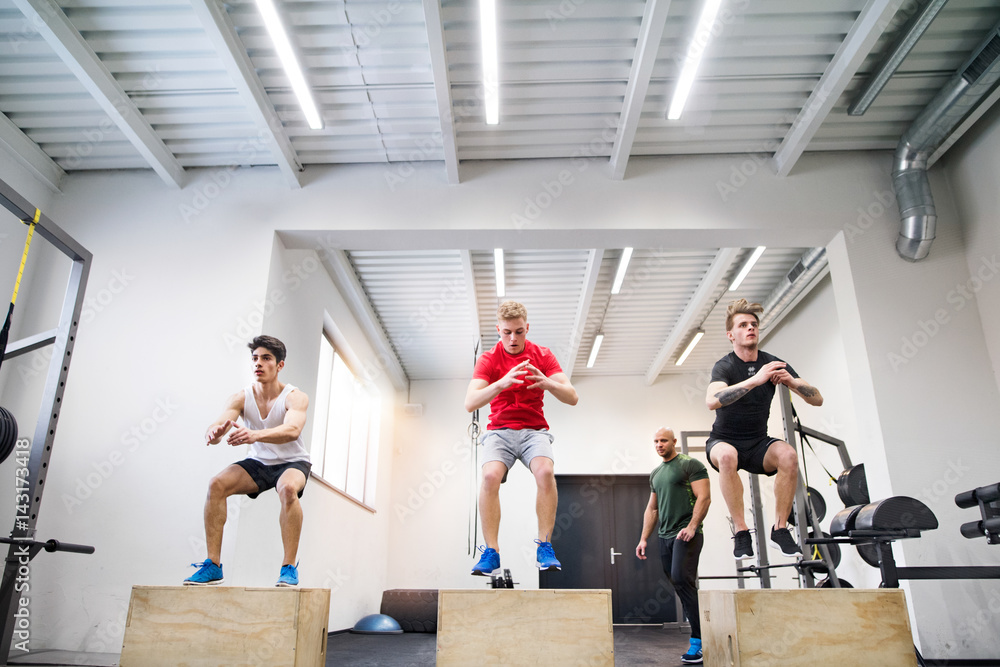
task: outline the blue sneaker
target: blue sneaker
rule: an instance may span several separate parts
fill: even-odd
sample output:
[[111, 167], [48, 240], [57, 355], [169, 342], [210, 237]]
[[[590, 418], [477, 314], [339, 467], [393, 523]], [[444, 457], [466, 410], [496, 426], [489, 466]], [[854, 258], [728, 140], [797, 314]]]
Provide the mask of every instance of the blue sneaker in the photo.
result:
[[222, 566], [216, 564], [208, 558], [203, 563], [193, 563], [192, 566], [199, 568], [195, 574], [184, 580], [183, 585], [218, 585], [224, 582]]
[[481, 576], [490, 576], [500, 571], [500, 559], [497, 551], [489, 547], [481, 546], [479, 548], [482, 554], [478, 562], [472, 570], [471, 574]]
[[701, 646], [692, 644], [689, 648], [688, 652], [681, 657], [681, 662], [684, 664], [703, 664], [703, 654]]
[[536, 539], [534, 543], [538, 544], [536, 559], [536, 565], [540, 571], [551, 570], [561, 570], [561, 564], [555, 556], [551, 543], [541, 541]]
[[276, 584], [279, 587], [293, 587], [298, 585], [299, 581], [297, 571], [297, 567], [293, 565], [283, 565], [281, 568], [279, 578]]

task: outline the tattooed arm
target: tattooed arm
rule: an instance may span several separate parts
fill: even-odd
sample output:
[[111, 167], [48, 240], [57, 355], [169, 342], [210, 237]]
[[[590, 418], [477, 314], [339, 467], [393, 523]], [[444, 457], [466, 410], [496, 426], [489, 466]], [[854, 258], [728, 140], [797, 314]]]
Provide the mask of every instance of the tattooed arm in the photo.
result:
[[821, 406], [823, 403], [823, 398], [818, 389], [812, 386], [804, 380], [800, 378], [794, 378], [785, 370], [783, 369], [773, 374], [772, 381], [776, 384], [784, 384], [801, 397], [809, 404], [815, 406]]
[[772, 380], [776, 373], [784, 372], [785, 362], [773, 361], [765, 365], [753, 376], [731, 386], [720, 380], [711, 383], [708, 388], [706, 398], [706, 404], [711, 411], [731, 404], [739, 400], [754, 388]]
[[793, 391], [800, 396], [809, 404], [813, 406], [821, 406], [824, 399], [819, 390], [800, 378], [797, 378], [787, 385]]

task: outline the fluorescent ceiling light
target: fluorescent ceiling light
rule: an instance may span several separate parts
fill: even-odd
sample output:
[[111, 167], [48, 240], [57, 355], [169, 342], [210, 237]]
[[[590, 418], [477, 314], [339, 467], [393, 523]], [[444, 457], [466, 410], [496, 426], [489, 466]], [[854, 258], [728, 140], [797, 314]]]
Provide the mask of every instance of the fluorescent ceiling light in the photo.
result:
[[293, 90], [310, 128], [316, 130], [322, 129], [324, 125], [313, 99], [311, 92], [287, 34], [284, 28], [273, 0], [255, 0], [284, 69], [291, 83]]
[[505, 297], [505, 285], [504, 262], [504, 254], [502, 249], [498, 248], [494, 250], [494, 257], [497, 297]]
[[496, 0], [480, 0], [481, 28], [484, 92], [484, 106], [487, 125], [497, 125], [499, 121], [499, 99], [498, 48], [496, 13]]
[[743, 266], [730, 286], [728, 291], [736, 291], [765, 250], [766, 246], [759, 246], [753, 252]]
[[699, 66], [712, 34], [712, 28], [723, 0], [706, 0], [703, 9], [689, 47], [682, 71], [677, 83], [667, 116], [668, 120], [678, 120], [681, 115], [697, 73]]
[[623, 249], [615, 278], [611, 290], [611, 294], [616, 295], [620, 292], [633, 251], [632, 247], [627, 247]]
[[674, 365], [678, 366], [682, 365], [704, 335], [704, 331], [700, 330], [695, 333], [695, 334], [691, 341], [680, 356]]
[[586, 367], [591, 368], [594, 366], [598, 353], [604, 338], [604, 333], [598, 333], [595, 337], [593, 344], [587, 363]]

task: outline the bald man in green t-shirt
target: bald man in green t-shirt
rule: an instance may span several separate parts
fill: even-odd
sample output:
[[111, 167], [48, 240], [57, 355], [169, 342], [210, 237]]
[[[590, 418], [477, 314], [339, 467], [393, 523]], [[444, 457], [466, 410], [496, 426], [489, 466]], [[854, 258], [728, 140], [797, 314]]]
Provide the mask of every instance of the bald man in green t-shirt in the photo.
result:
[[702, 662], [700, 622], [697, 592], [697, 568], [704, 540], [702, 522], [706, 515], [711, 501], [708, 474], [704, 464], [676, 451], [676, 439], [671, 428], [661, 428], [654, 434], [654, 447], [663, 461], [650, 475], [650, 498], [644, 513], [641, 538], [636, 548], [636, 557], [645, 560], [647, 541], [655, 526], [658, 530], [662, 568], [680, 599], [692, 631], [689, 651], [680, 658], [684, 664], [697, 664]]

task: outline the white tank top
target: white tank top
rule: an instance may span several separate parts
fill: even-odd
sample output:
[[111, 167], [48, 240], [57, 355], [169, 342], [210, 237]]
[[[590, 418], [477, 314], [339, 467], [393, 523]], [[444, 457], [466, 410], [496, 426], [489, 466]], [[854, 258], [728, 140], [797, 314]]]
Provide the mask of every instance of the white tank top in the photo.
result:
[[[288, 394], [297, 388], [287, 383], [283, 390], [275, 400], [266, 418], [261, 418], [259, 409], [253, 393], [253, 385], [246, 387], [243, 414], [243, 419], [247, 429], [258, 430], [277, 427], [283, 424], [287, 410], [286, 401]], [[310, 462], [309, 454], [304, 446], [301, 432], [296, 440], [282, 444], [275, 444], [263, 442], [254, 442], [249, 445], [248, 457], [259, 461], [267, 465], [273, 465], [296, 461]]]

